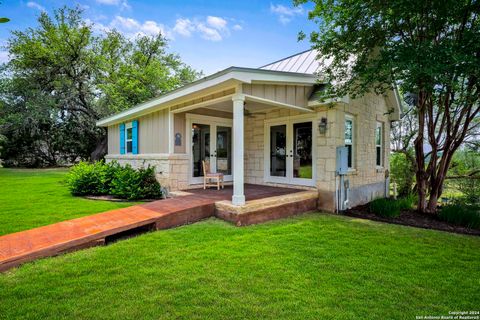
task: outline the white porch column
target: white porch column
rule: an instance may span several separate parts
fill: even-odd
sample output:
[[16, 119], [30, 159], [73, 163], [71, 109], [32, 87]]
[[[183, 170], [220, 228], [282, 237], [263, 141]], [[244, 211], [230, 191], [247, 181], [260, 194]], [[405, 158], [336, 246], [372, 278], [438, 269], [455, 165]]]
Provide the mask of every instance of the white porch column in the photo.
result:
[[241, 94], [237, 94], [232, 97], [233, 103], [233, 142], [234, 150], [233, 157], [234, 155], [233, 168], [233, 188], [232, 205], [241, 205], [245, 204], [244, 185], [244, 105], [245, 97]]

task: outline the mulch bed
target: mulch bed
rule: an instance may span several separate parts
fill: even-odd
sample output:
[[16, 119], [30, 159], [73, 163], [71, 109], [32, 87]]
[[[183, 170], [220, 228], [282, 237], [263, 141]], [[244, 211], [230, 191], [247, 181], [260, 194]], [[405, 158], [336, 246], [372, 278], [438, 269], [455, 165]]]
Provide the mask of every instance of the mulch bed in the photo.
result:
[[363, 205], [345, 211], [344, 214], [348, 216], [395, 224], [403, 225], [427, 229], [431, 229], [445, 231], [454, 233], [474, 235], [480, 236], [480, 230], [472, 229], [460, 226], [450, 224], [444, 221], [439, 220], [437, 217], [430, 215], [425, 215], [413, 210], [407, 211], [402, 211], [398, 217], [392, 218], [387, 218], [378, 216], [373, 213], [369, 212], [368, 205]]

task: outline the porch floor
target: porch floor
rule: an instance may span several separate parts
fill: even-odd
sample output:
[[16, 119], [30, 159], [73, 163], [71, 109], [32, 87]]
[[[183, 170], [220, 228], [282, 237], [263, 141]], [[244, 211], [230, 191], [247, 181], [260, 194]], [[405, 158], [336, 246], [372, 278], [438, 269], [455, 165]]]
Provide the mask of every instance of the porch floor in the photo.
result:
[[[103, 244], [121, 234], [135, 231], [140, 229], [145, 230], [153, 230], [164, 229], [194, 222], [215, 215], [215, 203], [231, 199], [233, 190], [231, 186], [226, 186], [224, 190], [208, 189], [190, 189], [187, 195], [133, 206], [57, 223], [0, 237], [0, 272], [28, 261]], [[297, 193], [305, 190], [245, 184], [245, 193], [247, 201], [280, 196]]]

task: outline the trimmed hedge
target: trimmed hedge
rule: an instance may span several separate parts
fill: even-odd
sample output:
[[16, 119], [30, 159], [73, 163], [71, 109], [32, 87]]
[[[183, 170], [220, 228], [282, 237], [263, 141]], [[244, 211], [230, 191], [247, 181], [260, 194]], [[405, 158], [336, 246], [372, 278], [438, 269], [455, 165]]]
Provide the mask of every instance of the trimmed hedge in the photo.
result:
[[100, 161], [93, 164], [82, 162], [72, 167], [67, 176], [66, 181], [70, 191], [74, 195], [78, 196], [93, 195], [111, 195], [119, 198], [131, 200], [146, 199], [156, 199], [161, 198], [162, 194], [161, 187], [155, 177], [154, 167], [150, 167], [136, 170], [129, 165], [122, 167], [117, 162], [105, 163]]

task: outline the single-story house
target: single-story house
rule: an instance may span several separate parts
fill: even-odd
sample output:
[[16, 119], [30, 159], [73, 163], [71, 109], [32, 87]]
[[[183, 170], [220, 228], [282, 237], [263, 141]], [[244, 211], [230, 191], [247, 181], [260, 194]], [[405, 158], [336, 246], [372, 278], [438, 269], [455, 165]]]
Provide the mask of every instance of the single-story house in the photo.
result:
[[[231, 67], [196, 81], [163, 95], [101, 120], [96, 124], [108, 129], [108, 153], [105, 159], [137, 167], [154, 165], [161, 184], [172, 190], [181, 190], [199, 186], [203, 181], [202, 161], [207, 161], [212, 172], [223, 173], [226, 181], [233, 184], [232, 205], [245, 204], [244, 183], [317, 189], [319, 208], [331, 211], [368, 202], [375, 198], [384, 196], [388, 187], [390, 122], [400, 119], [400, 103], [398, 93], [394, 87], [386, 95], [367, 94], [360, 98], [352, 99], [348, 97], [330, 101], [318, 101], [318, 93], [325, 84], [319, 83], [317, 51], [309, 50], [258, 68]], [[349, 166], [340, 176], [338, 165]]]

